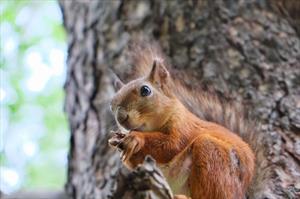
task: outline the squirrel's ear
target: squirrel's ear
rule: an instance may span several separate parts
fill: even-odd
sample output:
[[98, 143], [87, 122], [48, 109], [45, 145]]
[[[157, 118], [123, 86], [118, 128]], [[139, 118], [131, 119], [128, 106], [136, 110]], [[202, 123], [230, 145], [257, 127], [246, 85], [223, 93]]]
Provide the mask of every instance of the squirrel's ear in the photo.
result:
[[153, 64], [152, 69], [149, 75], [149, 79], [150, 81], [159, 85], [166, 83], [168, 76], [169, 78], [169, 73], [168, 71], [162, 63], [162, 62], [158, 60], [154, 60]]
[[116, 75], [116, 77], [114, 81], [114, 87], [116, 91], [120, 90], [124, 85], [124, 84]]

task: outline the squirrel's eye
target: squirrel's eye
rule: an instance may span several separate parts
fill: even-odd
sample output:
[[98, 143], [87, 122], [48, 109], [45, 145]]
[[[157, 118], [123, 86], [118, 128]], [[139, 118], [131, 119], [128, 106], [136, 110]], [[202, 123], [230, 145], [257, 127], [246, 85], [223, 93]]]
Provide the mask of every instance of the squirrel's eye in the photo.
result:
[[145, 85], [141, 87], [140, 91], [140, 95], [144, 97], [147, 96], [149, 96], [151, 93], [151, 89], [147, 86]]

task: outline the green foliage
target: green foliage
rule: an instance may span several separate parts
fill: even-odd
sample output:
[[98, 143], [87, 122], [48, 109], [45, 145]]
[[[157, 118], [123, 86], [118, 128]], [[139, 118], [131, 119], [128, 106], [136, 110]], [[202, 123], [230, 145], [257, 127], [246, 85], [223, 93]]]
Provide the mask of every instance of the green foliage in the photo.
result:
[[0, 187], [1, 191], [6, 192], [10, 192], [22, 188], [62, 188], [66, 178], [67, 148], [68, 150], [68, 132], [66, 118], [63, 112], [63, 85], [66, 71], [64, 63], [66, 48], [65, 39], [65, 34], [62, 24], [62, 20], [59, 8], [56, 1], [16, 0], [2, 0], [0, 5], [1, 17], [0, 15], [1, 32], [0, 61], [1, 83], [0, 88], [4, 91], [0, 100], [2, 113], [0, 119], [1, 132], [0, 151], [0, 168], [7, 168], [11, 169], [17, 173], [19, 177], [19, 181], [14, 184], [6, 183], [5, 179], [0, 178], [3, 182]]

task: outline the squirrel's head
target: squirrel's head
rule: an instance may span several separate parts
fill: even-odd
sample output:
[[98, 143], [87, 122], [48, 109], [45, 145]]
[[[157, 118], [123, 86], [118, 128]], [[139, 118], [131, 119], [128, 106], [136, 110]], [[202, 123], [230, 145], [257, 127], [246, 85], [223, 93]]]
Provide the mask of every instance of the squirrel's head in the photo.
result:
[[172, 80], [168, 71], [160, 60], [154, 60], [151, 72], [144, 77], [132, 81], [126, 84], [119, 81], [114, 85], [119, 89], [111, 101], [111, 110], [115, 116], [116, 122], [127, 130], [154, 131], [163, 128], [172, 113], [172, 105], [175, 98], [171, 90]]

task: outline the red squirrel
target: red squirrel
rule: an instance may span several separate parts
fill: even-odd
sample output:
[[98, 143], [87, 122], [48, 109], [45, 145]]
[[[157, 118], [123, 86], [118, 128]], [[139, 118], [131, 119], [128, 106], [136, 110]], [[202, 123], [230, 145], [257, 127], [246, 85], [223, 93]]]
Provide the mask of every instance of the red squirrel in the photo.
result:
[[255, 163], [255, 156], [250, 146], [237, 135], [227, 128], [214, 122], [204, 120], [192, 111], [189, 102], [191, 95], [198, 96], [192, 102], [201, 102], [201, 93], [192, 93], [169, 72], [162, 57], [144, 54], [136, 63], [144, 65], [138, 69], [140, 77], [125, 84], [117, 82], [119, 89], [111, 101], [111, 109], [120, 128], [128, 130], [129, 134], [116, 133], [109, 141], [110, 145], [120, 148], [122, 152], [122, 161], [127, 167], [132, 169], [142, 162], [146, 155], [151, 155], [156, 161], [166, 178], [176, 198], [209, 199], [243, 199], [254, 175]]

